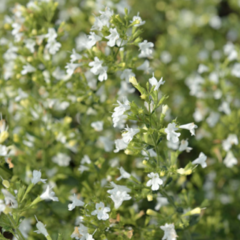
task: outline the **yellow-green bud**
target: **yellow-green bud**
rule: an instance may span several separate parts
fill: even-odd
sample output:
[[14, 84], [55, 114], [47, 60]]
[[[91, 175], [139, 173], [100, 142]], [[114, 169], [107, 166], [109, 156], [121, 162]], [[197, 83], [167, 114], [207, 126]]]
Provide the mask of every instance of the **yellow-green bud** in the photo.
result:
[[162, 108], [162, 114], [164, 114], [165, 115], [168, 109], [168, 105], [163, 105]]
[[148, 194], [147, 197], [148, 201], [152, 201], [153, 200], [153, 196], [150, 194]]
[[152, 209], [148, 209], [146, 212], [147, 215], [153, 216], [157, 216], [157, 212], [153, 211]]
[[5, 180], [3, 180], [2, 183], [5, 188], [9, 188], [10, 186], [10, 185], [9, 181]]
[[133, 76], [129, 78], [129, 82], [133, 84], [134, 86], [137, 85], [138, 85], [138, 83], [135, 77]]

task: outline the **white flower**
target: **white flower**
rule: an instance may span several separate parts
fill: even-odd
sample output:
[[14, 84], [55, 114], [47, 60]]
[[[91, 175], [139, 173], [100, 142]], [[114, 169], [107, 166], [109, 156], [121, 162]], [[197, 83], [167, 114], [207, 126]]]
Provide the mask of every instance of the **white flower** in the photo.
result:
[[50, 54], [55, 55], [58, 50], [60, 49], [61, 45], [61, 43], [60, 43], [55, 40], [51, 40], [47, 43], [46, 47], [48, 50]]
[[117, 139], [116, 141], [115, 139], [115, 143], [116, 149], [114, 151], [115, 153], [119, 152], [119, 151], [127, 148], [128, 144], [127, 143], [122, 140], [124, 139]]
[[209, 22], [209, 24], [212, 28], [216, 29], [220, 29], [222, 25], [221, 18], [217, 15], [213, 16], [212, 16]]
[[52, 161], [55, 163], [56, 163], [60, 166], [68, 166], [71, 160], [71, 158], [67, 155], [63, 153], [58, 153], [56, 156], [52, 157]]
[[209, 75], [209, 80], [214, 83], [218, 83], [219, 81], [219, 77], [217, 72], [211, 72]]
[[109, 212], [110, 212], [110, 208], [109, 207], [105, 207], [104, 203], [102, 202], [98, 203], [96, 203], [95, 208], [96, 206], [96, 210], [95, 210], [90, 214], [93, 215], [97, 215], [97, 218], [100, 220], [107, 220], [109, 218], [109, 214], [106, 213]]
[[201, 74], [205, 72], [209, 71], [209, 68], [206, 66], [202, 64], [201, 63], [198, 67], [198, 73]]
[[26, 39], [25, 42], [25, 47], [28, 49], [30, 49], [28, 50], [32, 53], [34, 53], [35, 49], [34, 51], [34, 46], [36, 45], [36, 41], [35, 41], [32, 39]]
[[92, 27], [92, 30], [99, 30], [101, 31], [103, 27], [104, 26], [105, 26], [109, 27], [110, 23], [110, 19], [114, 12], [107, 7], [105, 10], [106, 11], [99, 11], [101, 15], [100, 16], [95, 18], [95, 21]]
[[99, 75], [98, 80], [101, 81], [106, 80], [107, 78], [107, 71], [108, 67], [103, 67], [102, 65], [103, 61], [99, 60], [98, 57], [94, 57], [94, 61], [89, 63], [89, 66], [92, 67], [90, 71], [94, 74], [97, 75]]
[[28, 239], [28, 234], [29, 232], [32, 228], [31, 223], [31, 219], [28, 219], [26, 218], [22, 220], [19, 226], [19, 229], [25, 239]]
[[167, 144], [168, 148], [175, 150], [177, 150], [179, 146], [179, 142], [174, 143], [170, 141], [167, 141]]
[[122, 135], [123, 138], [122, 138], [125, 143], [129, 143], [133, 138], [140, 130], [138, 129], [129, 128], [127, 125], [127, 128], [124, 129], [128, 132], [124, 132]]
[[152, 68], [150, 66], [150, 62], [147, 60], [145, 60], [144, 63], [137, 67], [137, 70], [140, 70], [145, 71], [143, 72], [147, 74], [152, 71]]
[[40, 196], [41, 199], [46, 200], [58, 201], [58, 197], [55, 197], [55, 194], [52, 190], [52, 186], [51, 188], [48, 184], [47, 187], [45, 191], [46, 192], [43, 192]]
[[6, 206], [4, 203], [4, 201], [0, 199], [0, 216], [2, 211], [3, 212], [5, 210]]
[[91, 49], [97, 42], [101, 40], [101, 37], [97, 35], [93, 32], [90, 32], [90, 35], [88, 35], [88, 39], [86, 44], [86, 48], [89, 49]]
[[201, 168], [204, 168], [208, 165], [206, 164], [207, 156], [203, 153], [201, 152], [198, 158], [193, 161], [192, 163], [195, 164], [199, 164], [203, 167]]
[[124, 112], [130, 109], [130, 103], [127, 98], [124, 98], [123, 103], [122, 103], [119, 101], [117, 101], [119, 105], [120, 106], [115, 107], [114, 109], [114, 113], [112, 115], [113, 125], [114, 127], [118, 127], [122, 128], [124, 123], [125, 123], [125, 121], [127, 117], [127, 115], [124, 115]]
[[150, 84], [155, 87], [154, 90], [155, 91], [159, 89], [159, 87], [165, 83], [165, 80], [164, 82], [162, 77], [159, 81], [159, 83], [157, 80], [154, 76], [154, 72], [152, 78], [149, 79]]
[[123, 201], [132, 199], [131, 198], [131, 196], [127, 193], [131, 191], [130, 189], [124, 186], [120, 185], [116, 185], [115, 183], [111, 182], [110, 184], [114, 187], [113, 189], [106, 191], [110, 194], [111, 194], [110, 198], [114, 201], [114, 207], [117, 209], [121, 206]]
[[74, 232], [72, 233], [71, 238], [73, 238], [83, 240], [95, 240], [91, 237], [93, 236], [88, 233], [88, 228], [84, 226], [84, 225], [80, 223], [80, 226], [77, 228], [76, 226]]
[[119, 91], [118, 90], [118, 95], [121, 96], [127, 96], [127, 95], [132, 93], [136, 90], [135, 89], [131, 87], [131, 86], [128, 82], [124, 81], [123, 81], [119, 84], [121, 84]]
[[18, 94], [15, 98], [15, 102], [16, 100], [17, 102], [28, 97], [28, 94], [24, 92], [21, 88], [18, 88]]
[[5, 204], [11, 208], [16, 208], [18, 207], [18, 203], [15, 197], [9, 192], [5, 189], [3, 189], [1, 190], [4, 196]]
[[102, 81], [107, 80], [107, 71], [108, 67], [104, 66], [100, 68], [99, 67], [98, 75], [99, 73], [98, 80], [102, 82]]
[[49, 235], [45, 227], [46, 225], [45, 226], [42, 222], [38, 221], [37, 222], [36, 226], [38, 230], [34, 231], [35, 232], [39, 234], [42, 234], [46, 237]]
[[103, 61], [101, 61], [98, 57], [94, 57], [94, 61], [90, 62], [89, 65], [91, 67], [93, 67], [89, 70], [95, 75], [97, 75], [99, 71], [99, 70], [102, 66]]
[[157, 156], [156, 152], [152, 149], [147, 149], [149, 150], [144, 150], [143, 149], [142, 154], [145, 158], [145, 159], [149, 159], [149, 157], [157, 157]]
[[168, 105], [162, 105], [162, 113], [164, 116], [169, 108]]
[[236, 159], [231, 151], [229, 151], [226, 156], [223, 162], [228, 168], [230, 168], [234, 166], [235, 164], [236, 166], [238, 162], [237, 159]]
[[164, 197], [162, 197], [159, 193], [157, 196], [157, 205], [155, 206], [155, 210], [158, 211], [159, 211], [159, 209], [163, 206], [167, 205], [168, 203], [168, 199]]
[[67, 63], [67, 66], [65, 68], [67, 69], [66, 73], [67, 71], [67, 74], [71, 76], [74, 72], [77, 67], [81, 66], [81, 64], [75, 64], [71, 62], [72, 63]]
[[72, 49], [72, 53], [70, 57], [71, 59], [71, 63], [75, 61], [79, 60], [83, 57], [74, 50], [76, 49]]
[[48, 31], [49, 32], [45, 35], [46, 39], [47, 37], [49, 41], [52, 41], [56, 39], [57, 38], [57, 34], [54, 28], [49, 28]]
[[231, 110], [228, 102], [224, 101], [223, 101], [219, 107], [218, 110], [225, 113], [227, 115], [229, 115], [231, 112]]
[[33, 178], [31, 180], [32, 183], [35, 184], [39, 182], [40, 181], [44, 183], [48, 180], [44, 179], [41, 179], [41, 171], [34, 170], [33, 173]]
[[174, 224], [167, 224], [167, 223], [164, 225], [159, 227], [164, 231], [164, 235], [162, 239], [163, 240], [176, 240], [177, 237], [176, 232], [174, 226]]
[[79, 200], [75, 194], [73, 195], [71, 201], [72, 199], [72, 203], [70, 204], [68, 204], [68, 210], [71, 211], [77, 206], [83, 206], [84, 205], [84, 201], [83, 203], [80, 199]]
[[90, 164], [91, 162], [91, 161], [88, 155], [84, 155], [84, 156], [81, 161], [81, 164], [86, 164], [84, 163]]
[[167, 140], [171, 142], [176, 143], [180, 140], [178, 139], [181, 134], [179, 133], [174, 132], [179, 129], [177, 128], [175, 123], [169, 123], [167, 127], [166, 129], [165, 127], [165, 131], [167, 134]]
[[222, 145], [222, 146], [225, 151], [229, 151], [231, 149], [232, 145], [238, 145], [238, 139], [236, 134], [229, 134], [227, 139], [223, 140]]
[[129, 81], [130, 77], [135, 77], [135, 75], [132, 71], [132, 69], [124, 69], [120, 76], [120, 77], [122, 80], [125, 79], [125, 81]]
[[85, 171], [88, 171], [89, 169], [89, 167], [82, 165], [79, 165], [81, 166], [77, 169], [82, 173]]
[[103, 129], [103, 121], [95, 121], [97, 122], [92, 122], [91, 125], [91, 127], [93, 127], [95, 131], [102, 131]]
[[36, 70], [32, 65], [28, 64], [23, 66], [23, 70], [21, 72], [22, 75], [26, 75], [27, 73], [31, 73], [36, 71]]
[[189, 152], [193, 149], [190, 147], [188, 147], [188, 141], [186, 140], [181, 140], [181, 143], [179, 147], [179, 151], [184, 151], [185, 149], [188, 153]]
[[131, 175], [122, 168], [124, 167], [120, 167], [119, 169], [121, 174], [121, 176], [116, 179], [118, 181], [122, 179], [123, 178], [127, 179], [130, 178]]
[[1, 145], [0, 143], [0, 156], [5, 156], [3, 157], [7, 156], [7, 147], [5, 145]]
[[109, 40], [107, 43], [107, 45], [111, 47], [115, 46], [116, 42], [120, 37], [118, 33], [116, 28], [110, 28], [109, 31], [110, 31], [110, 35], [105, 37], [105, 38]]
[[214, 112], [212, 111], [206, 120], [206, 121], [210, 127], [214, 127], [218, 121], [220, 117], [220, 114], [218, 112]]
[[151, 56], [153, 52], [152, 47], [153, 49], [154, 45], [152, 42], [147, 42], [147, 40], [142, 41], [144, 42], [138, 44], [139, 47], [141, 52], [140, 52], [139, 56], [140, 58], [149, 57]]
[[84, 236], [86, 240], [93, 240], [95, 239], [91, 236], [94, 236], [88, 233]]
[[99, 140], [103, 145], [105, 151], [108, 152], [112, 151], [113, 149], [113, 144], [114, 144], [112, 140], [111, 141], [108, 137], [102, 136], [101, 137], [100, 135]]
[[235, 49], [235, 45], [234, 47], [233, 43], [229, 42], [225, 45], [224, 46], [224, 52], [227, 56], [228, 54], [228, 60], [230, 61], [237, 60], [238, 56], [238, 54], [236, 50]]
[[163, 183], [162, 179], [159, 178], [159, 174], [158, 173], [154, 173], [152, 172], [147, 175], [147, 176], [152, 179], [148, 181], [146, 185], [146, 186], [150, 187], [151, 185], [151, 189], [154, 191], [158, 190], [160, 185], [164, 184]]
[[136, 27], [138, 27], [145, 24], [145, 21], [142, 21], [141, 17], [139, 16], [139, 12], [138, 15], [133, 17], [133, 20], [129, 22], [131, 23], [135, 22], [137, 23], [133, 25]]
[[233, 66], [231, 73], [232, 75], [238, 78], [240, 78], [240, 63], [235, 63]]
[[179, 128], [186, 129], [190, 131], [191, 135], [195, 135], [195, 128], [198, 128], [196, 127], [198, 126], [193, 123], [189, 123], [184, 125], [179, 126]]
[[68, 77], [65, 75], [65, 71], [64, 70], [60, 70], [62, 69], [58, 66], [52, 73], [52, 76], [58, 80], [66, 79]]

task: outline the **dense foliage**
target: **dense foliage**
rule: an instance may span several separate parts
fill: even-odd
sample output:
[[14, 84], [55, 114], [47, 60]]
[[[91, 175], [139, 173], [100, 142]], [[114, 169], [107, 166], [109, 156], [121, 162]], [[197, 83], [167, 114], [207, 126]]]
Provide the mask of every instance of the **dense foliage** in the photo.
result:
[[240, 234], [240, 191], [239, 161], [240, 157], [239, 141], [240, 133], [240, 58], [239, 24], [240, 2], [236, 0], [150, 1], [123, 0], [117, 1], [55, 0], [18, 1], [0, 0], [0, 102], [1, 106], [0, 133], [0, 174], [2, 182], [0, 196], [0, 239], [79, 239], [83, 240], [102, 239], [161, 239], [165, 240], [236, 239]]

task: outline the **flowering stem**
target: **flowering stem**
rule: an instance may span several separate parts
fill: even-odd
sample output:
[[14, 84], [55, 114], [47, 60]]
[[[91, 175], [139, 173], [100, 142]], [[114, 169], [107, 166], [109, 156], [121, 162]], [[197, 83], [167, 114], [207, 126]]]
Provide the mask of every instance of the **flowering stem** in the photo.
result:
[[32, 188], [34, 185], [32, 182], [28, 187], [21, 201], [22, 203], [23, 201]]
[[18, 228], [16, 223], [15, 223], [14, 219], [7, 214], [6, 217], [7, 215], [7, 217], [11, 223], [15, 231], [16, 231], [19, 238], [19, 240], [25, 240], [21, 232]]
[[36, 204], [41, 201], [43, 200], [39, 197], [41, 196], [38, 196], [30, 205], [30, 207]]

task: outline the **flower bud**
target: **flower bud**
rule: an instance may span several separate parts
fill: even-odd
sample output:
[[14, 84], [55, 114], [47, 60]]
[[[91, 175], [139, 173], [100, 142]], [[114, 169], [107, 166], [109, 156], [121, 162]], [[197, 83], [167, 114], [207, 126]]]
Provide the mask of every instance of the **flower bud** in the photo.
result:
[[160, 174], [161, 177], [165, 176], [165, 172], [163, 171], [161, 171]]
[[9, 181], [3, 179], [2, 183], [5, 188], [9, 188], [10, 186], [10, 185]]
[[153, 211], [152, 209], [148, 209], [146, 212], [147, 215], [153, 216], [157, 216], [157, 212]]
[[134, 86], [137, 85], [138, 85], [138, 83], [135, 77], [133, 76], [129, 78], [129, 82], [133, 84]]
[[145, 166], [147, 164], [147, 160], [143, 160], [142, 162]]
[[153, 200], [153, 196], [150, 194], [148, 194], [147, 197], [148, 201], [152, 201]]
[[2, 143], [8, 138], [9, 134], [7, 131], [3, 131], [0, 135], [0, 145]]
[[163, 105], [162, 108], [162, 114], [164, 114], [165, 115], [168, 109], [168, 105]]

